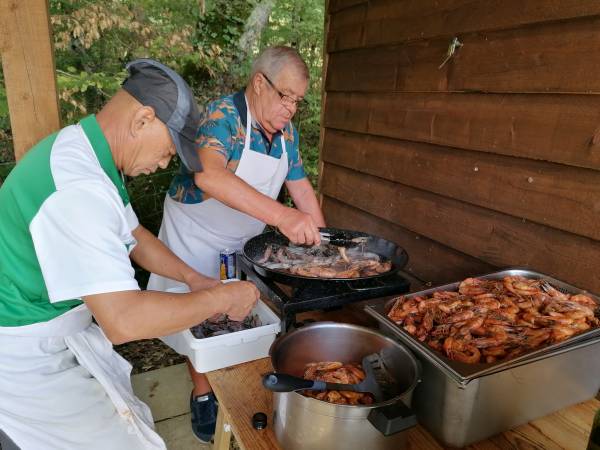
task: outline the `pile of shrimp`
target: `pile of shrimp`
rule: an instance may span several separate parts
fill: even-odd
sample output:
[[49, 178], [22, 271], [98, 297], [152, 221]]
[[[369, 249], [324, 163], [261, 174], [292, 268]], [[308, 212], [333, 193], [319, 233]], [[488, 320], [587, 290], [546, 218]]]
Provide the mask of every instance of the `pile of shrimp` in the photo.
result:
[[320, 278], [354, 278], [377, 275], [391, 270], [391, 261], [385, 261], [377, 254], [365, 251], [362, 246], [351, 248], [339, 247], [327, 244], [308, 248], [299, 246], [270, 244], [266, 248], [262, 257], [257, 262], [270, 269], [283, 271], [302, 276]]
[[[307, 364], [305, 369], [304, 378], [310, 380], [318, 380], [332, 383], [353, 384], [357, 384], [363, 381], [366, 376], [360, 364], [344, 364], [340, 362], [312, 362]], [[307, 390], [302, 392], [306, 396], [333, 403], [352, 405], [368, 405], [373, 403], [374, 399], [370, 393], [365, 393], [350, 391], [339, 391], [335, 390], [317, 391]]]
[[511, 359], [539, 347], [564, 340], [574, 335], [600, 325], [598, 304], [590, 297], [582, 294], [572, 295], [562, 293], [544, 281], [515, 276], [508, 276], [501, 280], [486, 280], [470, 277], [460, 283], [458, 292], [442, 291], [434, 292], [430, 297], [397, 298], [387, 316], [417, 339], [437, 351], [441, 352], [451, 359], [466, 363], [489, 363]]

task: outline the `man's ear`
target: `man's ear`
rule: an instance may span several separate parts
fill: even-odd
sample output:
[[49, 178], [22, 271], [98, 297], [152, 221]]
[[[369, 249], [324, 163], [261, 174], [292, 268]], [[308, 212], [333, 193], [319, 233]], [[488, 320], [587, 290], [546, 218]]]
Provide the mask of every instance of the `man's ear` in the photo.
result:
[[261, 91], [265, 88], [264, 86], [266, 82], [263, 75], [259, 72], [257, 72], [252, 79], [251, 83], [254, 91], [257, 95], [261, 93]]
[[152, 124], [156, 117], [154, 109], [150, 106], [140, 106], [135, 112], [132, 119], [130, 132], [132, 137], [136, 137], [147, 127]]

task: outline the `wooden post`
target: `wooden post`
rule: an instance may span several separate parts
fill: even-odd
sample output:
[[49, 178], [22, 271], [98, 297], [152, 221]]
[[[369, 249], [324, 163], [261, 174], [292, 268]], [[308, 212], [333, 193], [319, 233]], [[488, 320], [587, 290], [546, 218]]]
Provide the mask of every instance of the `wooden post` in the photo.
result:
[[48, 0], [0, 0], [0, 51], [8, 101], [15, 155], [17, 160], [38, 141], [60, 128], [60, 120], [54, 60], [54, 51], [52, 41]]

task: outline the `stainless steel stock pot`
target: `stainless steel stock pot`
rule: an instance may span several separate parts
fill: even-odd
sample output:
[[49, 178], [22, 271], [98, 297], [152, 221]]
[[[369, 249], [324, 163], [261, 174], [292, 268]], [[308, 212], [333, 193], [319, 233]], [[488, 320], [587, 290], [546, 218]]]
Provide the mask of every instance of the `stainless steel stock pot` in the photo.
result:
[[310, 450], [339, 449], [350, 450], [403, 449], [406, 444], [406, 430], [416, 424], [415, 416], [410, 408], [412, 393], [420, 379], [420, 365], [413, 355], [401, 344], [371, 329], [354, 325], [329, 322], [320, 322], [296, 330], [280, 337], [271, 345], [270, 354], [273, 366], [276, 372], [302, 376], [307, 363], [325, 361], [360, 362], [364, 356], [374, 353], [380, 353], [385, 368], [394, 384], [393, 392], [381, 402], [370, 405], [338, 405], [303, 396], [298, 392], [274, 393], [274, 416], [273, 420], [276, 436], [281, 446], [286, 450]]

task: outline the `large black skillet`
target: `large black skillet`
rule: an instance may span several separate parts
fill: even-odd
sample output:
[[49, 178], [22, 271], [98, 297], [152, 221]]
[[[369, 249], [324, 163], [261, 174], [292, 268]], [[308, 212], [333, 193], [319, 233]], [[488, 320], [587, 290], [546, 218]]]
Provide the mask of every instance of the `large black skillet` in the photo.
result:
[[343, 233], [344, 237], [348, 239], [359, 237], [368, 237], [364, 250], [375, 253], [392, 262], [392, 266], [390, 271], [380, 274], [370, 276], [353, 278], [319, 278], [292, 274], [281, 270], [269, 269], [259, 262], [263, 256], [268, 245], [274, 244], [281, 245], [288, 245], [289, 241], [285, 236], [276, 231], [267, 231], [248, 240], [243, 249], [243, 254], [252, 264], [258, 274], [286, 284], [295, 286], [312, 281], [342, 282], [349, 282], [379, 278], [391, 275], [404, 267], [408, 260], [408, 255], [405, 250], [394, 243], [379, 237], [362, 232], [335, 228], [321, 228], [320, 231], [334, 234]]

